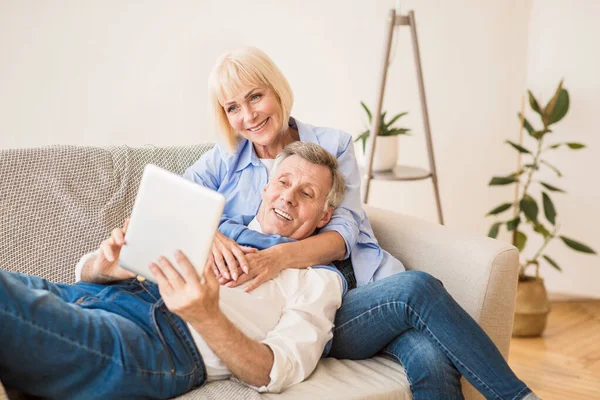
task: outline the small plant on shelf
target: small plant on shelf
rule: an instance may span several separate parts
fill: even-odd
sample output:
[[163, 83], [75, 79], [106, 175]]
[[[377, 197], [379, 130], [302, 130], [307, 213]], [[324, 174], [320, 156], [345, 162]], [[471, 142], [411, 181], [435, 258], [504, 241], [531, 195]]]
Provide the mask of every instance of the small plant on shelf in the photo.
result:
[[[394, 127], [393, 124], [397, 122], [402, 117], [408, 114], [408, 112], [403, 112], [396, 115], [386, 122], [385, 119], [387, 112], [383, 111], [381, 114], [378, 136], [388, 136], [409, 135], [410, 129]], [[373, 117], [371, 112], [364, 102], [361, 101], [361, 105], [367, 115], [368, 121], [368, 125], [364, 131], [354, 140], [355, 142], [362, 141], [362, 148], [363, 154], [366, 153], [366, 142], [370, 134], [370, 130], [373, 122], [372, 121]]]

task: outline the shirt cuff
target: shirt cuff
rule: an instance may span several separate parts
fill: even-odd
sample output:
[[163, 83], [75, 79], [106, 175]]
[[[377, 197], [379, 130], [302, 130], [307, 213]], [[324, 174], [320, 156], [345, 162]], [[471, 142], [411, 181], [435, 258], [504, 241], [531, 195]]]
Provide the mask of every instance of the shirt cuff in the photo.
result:
[[76, 282], [82, 281], [81, 280], [81, 276], [83, 268], [87, 261], [98, 254], [98, 250], [95, 251], [87, 254], [86, 254], [80, 259], [75, 268], [75, 274]]
[[285, 355], [286, 354], [282, 354], [281, 350], [273, 346], [269, 346], [273, 352], [274, 360], [273, 366], [270, 372], [270, 381], [268, 385], [255, 388], [261, 393], [267, 392], [276, 393], [281, 393], [284, 389], [283, 384], [287, 376], [293, 373], [293, 367]]
[[348, 228], [338, 225], [338, 224], [331, 226], [329, 224], [321, 228], [319, 232], [326, 232], [333, 231], [337, 232], [341, 236], [344, 241], [345, 245], [345, 254], [343, 259], [347, 259], [350, 257], [352, 249], [349, 242], [348, 243], [347, 237], [349, 237], [353, 234], [351, 232]]

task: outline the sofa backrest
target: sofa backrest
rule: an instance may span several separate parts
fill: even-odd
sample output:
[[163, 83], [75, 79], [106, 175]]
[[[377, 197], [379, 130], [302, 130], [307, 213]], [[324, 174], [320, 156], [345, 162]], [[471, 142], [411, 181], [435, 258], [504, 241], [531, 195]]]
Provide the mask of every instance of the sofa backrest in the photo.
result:
[[180, 175], [213, 145], [204, 144], [191, 146], [158, 148], [151, 146], [132, 148], [126, 146], [104, 147], [53, 146], [30, 149], [16, 149], [0, 150], [0, 268], [37, 275], [56, 282], [74, 283], [74, 268], [81, 255], [96, 249], [114, 227], [121, 226], [131, 211], [144, 166], [150, 162]]

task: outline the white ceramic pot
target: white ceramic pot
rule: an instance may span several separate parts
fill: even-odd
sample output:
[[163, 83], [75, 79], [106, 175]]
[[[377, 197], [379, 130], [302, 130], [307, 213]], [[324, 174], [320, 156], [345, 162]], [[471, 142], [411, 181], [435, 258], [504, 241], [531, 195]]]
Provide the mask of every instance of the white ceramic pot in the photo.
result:
[[[398, 136], [378, 136], [377, 139], [375, 152], [372, 169], [375, 172], [389, 171], [395, 167], [398, 161]], [[357, 142], [356, 153], [359, 164], [366, 168], [367, 162], [366, 157], [362, 150], [362, 142]]]

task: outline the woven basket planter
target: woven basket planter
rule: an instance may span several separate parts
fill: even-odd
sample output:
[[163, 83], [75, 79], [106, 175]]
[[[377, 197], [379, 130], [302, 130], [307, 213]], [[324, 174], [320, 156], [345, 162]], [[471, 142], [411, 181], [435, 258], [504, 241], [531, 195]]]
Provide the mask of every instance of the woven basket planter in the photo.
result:
[[532, 337], [541, 336], [546, 327], [548, 314], [551, 309], [543, 279], [538, 277], [520, 277], [518, 283], [514, 322], [512, 335], [519, 337]]

